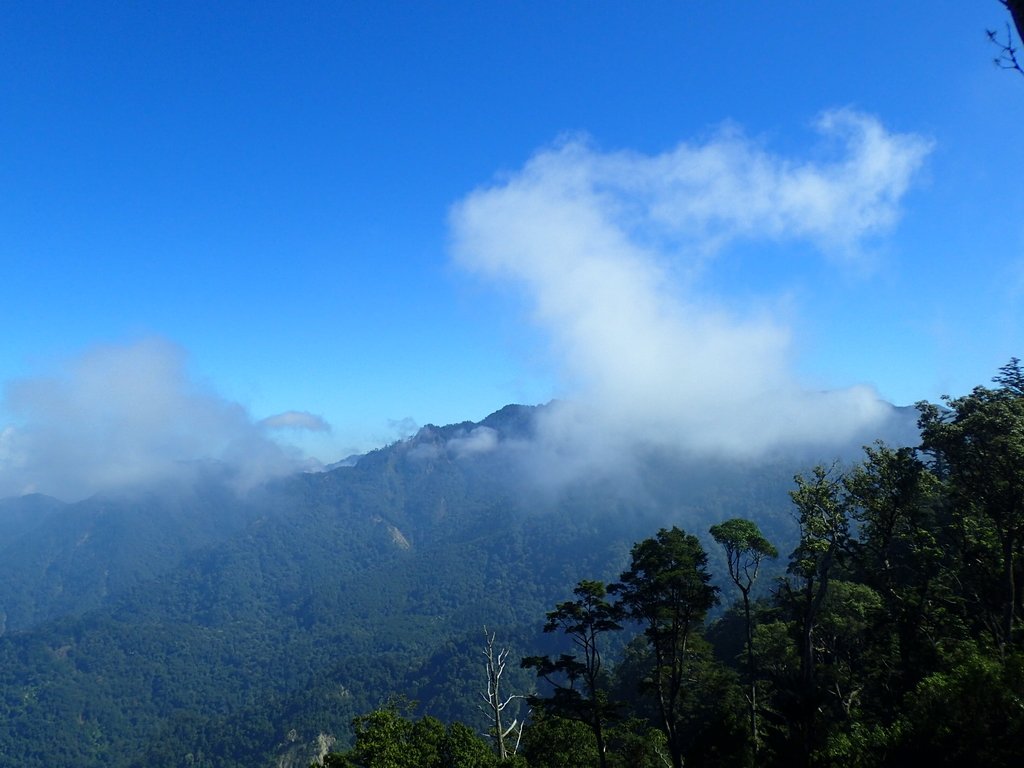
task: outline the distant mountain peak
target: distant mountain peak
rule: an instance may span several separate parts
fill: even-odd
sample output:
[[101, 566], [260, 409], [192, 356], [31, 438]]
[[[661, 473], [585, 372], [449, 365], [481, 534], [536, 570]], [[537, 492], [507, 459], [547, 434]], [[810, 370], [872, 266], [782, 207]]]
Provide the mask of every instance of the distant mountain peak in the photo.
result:
[[536, 417], [549, 405], [536, 405], [508, 404], [477, 422], [467, 421], [440, 427], [429, 423], [416, 434], [418, 438], [422, 432], [424, 437], [435, 436], [446, 439], [454, 435], [464, 434], [481, 427], [493, 430], [503, 439], [525, 439], [533, 436]]

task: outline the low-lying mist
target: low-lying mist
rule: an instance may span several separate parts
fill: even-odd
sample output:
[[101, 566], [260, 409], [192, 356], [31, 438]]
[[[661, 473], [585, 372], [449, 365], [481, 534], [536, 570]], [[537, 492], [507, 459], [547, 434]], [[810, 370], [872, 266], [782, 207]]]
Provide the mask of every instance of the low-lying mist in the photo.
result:
[[317, 466], [296, 449], [274, 439], [273, 431], [282, 427], [323, 430], [329, 427], [313, 414], [289, 412], [256, 422], [244, 408], [197, 384], [187, 373], [183, 349], [158, 337], [126, 344], [95, 346], [50, 375], [8, 382], [4, 394], [4, 407], [15, 419], [0, 434], [0, 497], [39, 492], [71, 502], [99, 492], [163, 483], [194, 480], [205, 464], [217, 462], [233, 487], [243, 490], [271, 478]]

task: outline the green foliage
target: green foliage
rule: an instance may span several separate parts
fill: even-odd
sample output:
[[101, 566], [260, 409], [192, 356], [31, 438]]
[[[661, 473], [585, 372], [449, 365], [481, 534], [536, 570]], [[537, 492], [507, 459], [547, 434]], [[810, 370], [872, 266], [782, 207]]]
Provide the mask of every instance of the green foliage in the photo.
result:
[[934, 470], [946, 483], [955, 523], [962, 533], [963, 541], [971, 556], [985, 564], [972, 579], [973, 593], [968, 596], [980, 624], [991, 630], [993, 641], [1001, 646], [1022, 644], [1024, 637], [1020, 630], [1021, 601], [1021, 552], [1024, 545], [1024, 390], [1021, 385], [1024, 375], [1018, 360], [1014, 357], [995, 378], [996, 388], [977, 387], [967, 396], [945, 399], [945, 408], [925, 403], [920, 404], [922, 449], [931, 456]]
[[463, 724], [457, 722], [447, 726], [435, 718], [427, 716], [413, 722], [408, 716], [409, 708], [396, 704], [391, 704], [354, 719], [355, 745], [347, 752], [328, 755], [323, 762], [327, 768], [490, 768], [499, 762], [486, 743]]
[[547, 714], [542, 709], [536, 711], [530, 724], [524, 731], [519, 753], [531, 768], [582, 768], [599, 765], [599, 754], [593, 730], [583, 722]]
[[819, 584], [824, 592], [831, 569], [848, 540], [849, 515], [847, 501], [844, 497], [842, 479], [835, 474], [835, 467], [829, 470], [818, 464], [813, 470], [810, 479], [798, 474], [795, 478], [797, 486], [790, 494], [797, 511], [796, 516], [800, 534], [798, 546], [791, 555], [788, 572], [814, 592]]
[[627, 615], [642, 626], [657, 656], [668, 658], [685, 652], [685, 644], [693, 630], [699, 626], [710, 608], [717, 603], [717, 588], [710, 585], [710, 574], [707, 570], [707, 556], [697, 538], [673, 526], [671, 530], [661, 529], [655, 537], [636, 544], [632, 549], [630, 568], [620, 575], [620, 582], [613, 586]]
[[641, 718], [632, 718], [624, 722], [618, 724], [609, 730], [608, 738], [609, 742], [608, 765], [614, 768], [663, 768], [668, 754], [665, 732], [651, 726]]
[[606, 600], [606, 588], [602, 582], [583, 580], [573, 589], [577, 599], [560, 603], [547, 616], [544, 633], [561, 632], [569, 638], [580, 654], [562, 654], [556, 659], [546, 656], [529, 656], [522, 660], [522, 668], [535, 669], [537, 674], [553, 686], [555, 694], [549, 699], [535, 696], [532, 703], [547, 706], [565, 716], [590, 721], [591, 717], [579, 714], [581, 710], [589, 710], [598, 695], [602, 672], [601, 635], [620, 630], [621, 610]]
[[763, 559], [777, 557], [778, 551], [764, 536], [754, 521], [740, 518], [734, 518], [710, 527], [710, 532], [715, 541], [724, 547], [726, 551], [730, 577], [742, 589], [749, 589], [756, 579], [758, 570]]
[[897, 758], [913, 756], [926, 764], [945, 766], [971, 765], [1004, 766], [1017, 765], [1024, 750], [1024, 655], [1016, 653], [1002, 660], [987, 655], [980, 649], [966, 645], [958, 651], [959, 659], [949, 670], [929, 675], [917, 686], [898, 722], [900, 733], [898, 747], [893, 750]]
[[631, 551], [631, 565], [613, 588], [619, 595], [625, 613], [642, 627], [652, 652], [654, 663], [651, 675], [672, 762], [675, 767], [682, 766], [684, 747], [683, 705], [692, 664], [690, 641], [700, 628], [708, 611], [717, 601], [717, 588], [710, 585], [710, 574], [707, 570], [707, 556], [697, 538], [675, 527], [660, 530], [656, 536], [636, 544]]
[[[538, 675], [554, 687], [551, 697], [531, 696], [531, 704], [543, 707], [552, 714], [585, 722], [593, 731], [600, 765], [604, 766], [607, 749], [605, 730], [617, 717], [617, 706], [609, 700], [602, 674], [601, 638], [604, 634], [621, 630], [622, 609], [606, 600], [606, 586], [601, 582], [583, 579], [574, 590], [575, 599], [558, 604], [555, 610], [548, 613], [544, 631], [548, 633], [560, 631], [571, 639], [581, 655], [563, 654], [554, 660], [547, 656], [526, 657], [522, 661], [522, 667], [535, 669]], [[582, 690], [576, 687], [579, 680]]]

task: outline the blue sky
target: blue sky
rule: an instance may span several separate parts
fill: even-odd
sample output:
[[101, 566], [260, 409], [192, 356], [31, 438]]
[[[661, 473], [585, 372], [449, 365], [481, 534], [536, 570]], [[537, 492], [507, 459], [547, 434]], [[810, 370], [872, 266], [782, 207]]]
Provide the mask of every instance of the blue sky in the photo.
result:
[[[612, 407], [641, 400], [669, 410], [675, 380], [682, 400], [746, 380], [727, 403], [802, 391], [870, 392], [899, 404], [966, 392], [1024, 349], [1023, 77], [994, 68], [984, 29], [1005, 27], [999, 2], [898, 2], [693, 2], [6, 3], [0, 11], [0, 264], [4, 268], [0, 493], [64, 488], [48, 479], [68, 457], [158, 453], [171, 443], [175, 460], [222, 453], [226, 443], [292, 445], [325, 462], [392, 441], [416, 424], [477, 420], [507, 403], [576, 397]], [[599, 250], [622, 275], [570, 296], [583, 264]], [[572, 209], [611, 238], [562, 248], [577, 219], [534, 215]], [[661, 186], [657, 169], [684, 175], [699, 165], [687, 188]], [[788, 178], [802, 179], [792, 208], [779, 210]], [[690, 415], [665, 427], [699, 430]], [[717, 194], [706, 219], [692, 211]], [[878, 154], [861, 146], [875, 130]], [[125, 439], [135, 429], [159, 438]]]

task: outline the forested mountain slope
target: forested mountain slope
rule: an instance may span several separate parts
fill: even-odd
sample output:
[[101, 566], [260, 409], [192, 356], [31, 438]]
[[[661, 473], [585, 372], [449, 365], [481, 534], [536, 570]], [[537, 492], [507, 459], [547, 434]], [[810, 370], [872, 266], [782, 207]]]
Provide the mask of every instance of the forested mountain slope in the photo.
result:
[[[528, 451], [535, 409], [511, 406], [478, 423], [423, 428], [414, 438], [368, 454], [351, 467], [294, 476], [239, 497], [212, 478], [195, 486], [65, 504], [41, 497], [7, 500], [0, 507], [0, 612], [8, 618], [0, 646], [0, 766], [265, 765], [277, 754], [296, 754], [301, 765], [321, 733], [347, 740], [350, 719], [398, 692], [420, 700], [423, 712], [473, 722], [483, 678], [480, 650], [485, 625], [522, 651], [551, 643], [540, 631], [545, 612], [581, 578], [614, 578], [626, 563], [631, 545], [663, 525], [678, 525], [705, 537], [709, 525], [738, 515], [755, 519], [783, 550], [795, 536], [788, 492], [794, 472], [806, 469], [808, 456], [777, 458], [768, 463], [699, 462], [653, 453], [631, 467], [629, 483], [599, 475], [556, 488], [533, 488], [505, 446]], [[518, 673], [517, 684], [531, 685], [528, 675]]]

